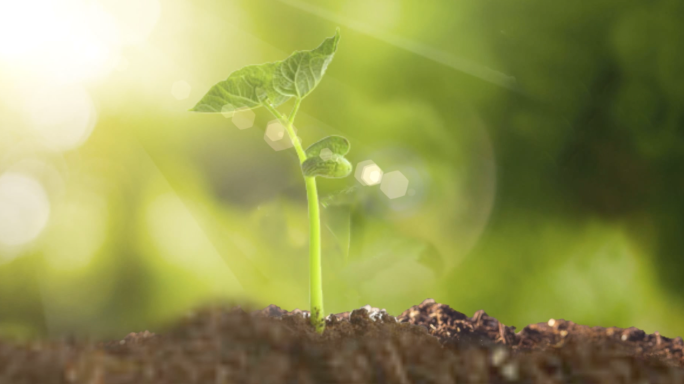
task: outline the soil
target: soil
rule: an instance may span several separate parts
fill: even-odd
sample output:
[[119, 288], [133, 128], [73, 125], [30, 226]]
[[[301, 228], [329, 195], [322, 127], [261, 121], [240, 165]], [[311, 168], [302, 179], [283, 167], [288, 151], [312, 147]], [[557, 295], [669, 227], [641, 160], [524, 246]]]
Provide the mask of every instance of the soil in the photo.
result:
[[508, 383], [684, 383], [684, 344], [681, 337], [672, 339], [657, 334], [648, 334], [636, 328], [588, 327], [560, 319], [526, 326], [519, 333], [480, 310], [470, 317], [429, 299], [395, 317], [380, 309], [367, 306], [358, 310], [328, 316], [324, 335], [317, 335], [307, 320], [308, 312], [297, 310], [289, 312], [272, 305], [258, 311], [246, 311], [239, 307], [209, 306], [190, 314], [157, 334], [148, 331], [130, 334], [119, 341], [93, 342], [69, 338], [60, 340], [17, 343], [0, 342], [0, 384], [25, 384], [80, 383], [88, 384], [179, 383], [225, 384], [234, 383], [294, 383], [303, 384], [334, 383]]

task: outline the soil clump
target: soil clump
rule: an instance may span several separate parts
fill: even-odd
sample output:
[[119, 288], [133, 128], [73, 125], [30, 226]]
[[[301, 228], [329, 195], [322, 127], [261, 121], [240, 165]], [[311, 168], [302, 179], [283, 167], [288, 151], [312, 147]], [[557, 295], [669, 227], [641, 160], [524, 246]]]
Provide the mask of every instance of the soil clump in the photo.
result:
[[319, 336], [308, 322], [308, 311], [287, 311], [272, 305], [260, 310], [246, 311], [239, 307], [209, 306], [191, 313], [158, 334], [147, 332], [132, 333], [120, 340], [98, 343], [73, 339], [20, 343], [0, 342], [0, 384], [137, 384], [142, 383], [167, 384], [291, 383], [304, 384], [335, 383], [345, 384], [380, 383], [565, 383], [684, 383], [684, 345], [681, 336], [673, 339], [657, 334], [648, 334], [636, 328], [588, 327], [560, 319], [528, 325], [518, 332], [480, 310], [470, 317], [429, 299], [395, 317], [380, 309], [367, 306], [353, 311], [327, 316], [325, 333]]

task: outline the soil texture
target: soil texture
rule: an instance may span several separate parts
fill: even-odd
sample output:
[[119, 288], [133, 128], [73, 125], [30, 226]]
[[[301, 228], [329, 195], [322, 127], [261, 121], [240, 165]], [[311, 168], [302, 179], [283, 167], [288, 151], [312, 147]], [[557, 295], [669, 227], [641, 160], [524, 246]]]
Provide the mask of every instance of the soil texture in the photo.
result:
[[480, 310], [470, 317], [429, 299], [395, 317], [382, 310], [368, 306], [353, 311], [327, 316], [325, 333], [318, 336], [308, 321], [309, 312], [297, 310], [289, 312], [272, 305], [257, 311], [246, 311], [239, 307], [209, 306], [189, 314], [157, 334], [148, 331], [130, 334], [121, 340], [104, 342], [67, 339], [18, 343], [0, 341], [0, 384], [136, 384], [140, 383], [169, 384], [295, 383], [300, 384], [427, 383], [684, 383], [684, 344], [681, 337], [671, 338], [645, 332], [636, 328], [588, 327], [560, 319], [526, 326], [518, 332]]

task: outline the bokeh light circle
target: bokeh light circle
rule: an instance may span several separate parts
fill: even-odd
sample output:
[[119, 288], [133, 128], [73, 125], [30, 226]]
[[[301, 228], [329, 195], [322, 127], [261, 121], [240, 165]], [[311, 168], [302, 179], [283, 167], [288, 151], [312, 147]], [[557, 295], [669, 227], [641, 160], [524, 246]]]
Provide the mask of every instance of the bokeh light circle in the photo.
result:
[[52, 201], [62, 196], [67, 189], [67, 181], [66, 179], [68, 171], [65, 164], [60, 164], [59, 158], [47, 156], [40, 157], [27, 157], [13, 164], [7, 168], [7, 172], [19, 173], [28, 177], [30, 177], [39, 182]]
[[254, 125], [254, 120], [255, 122], [256, 115], [252, 109], [245, 107], [241, 107], [236, 110], [232, 117], [232, 122], [237, 128], [242, 130], [250, 128]]
[[34, 179], [23, 174], [12, 172], [8, 172], [0, 176], [0, 243], [7, 246], [16, 246], [25, 244], [33, 240], [42, 232], [48, 221], [50, 214], [50, 204], [46, 193], [42, 185]]
[[183, 80], [181, 80], [173, 83], [171, 90], [173, 97], [178, 100], [184, 100], [188, 98], [190, 94], [192, 89], [189, 83]]
[[[396, 199], [405, 196], [409, 185], [409, 179], [400, 171], [393, 171], [383, 175], [382, 179], [381, 190], [389, 199]], [[371, 180], [376, 182], [380, 179], [379, 174], [374, 178], [372, 172], [369, 176]], [[378, 173], [375, 170], [374, 173]]]
[[91, 134], [97, 120], [97, 115], [94, 104], [89, 94], [81, 85], [54, 85], [40, 88], [27, 98], [25, 102], [25, 111], [30, 117], [31, 127], [34, 133], [50, 147], [60, 151], [70, 150], [78, 147], [86, 141]]
[[371, 160], [366, 160], [361, 162], [356, 165], [355, 177], [360, 184], [364, 186], [370, 186], [379, 184], [381, 181], [383, 176], [383, 172], [381, 168]]

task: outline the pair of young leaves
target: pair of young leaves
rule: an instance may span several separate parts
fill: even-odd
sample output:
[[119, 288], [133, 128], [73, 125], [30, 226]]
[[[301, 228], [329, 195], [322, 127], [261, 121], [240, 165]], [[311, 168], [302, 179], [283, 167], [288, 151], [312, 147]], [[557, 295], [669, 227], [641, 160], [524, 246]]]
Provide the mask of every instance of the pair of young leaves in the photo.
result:
[[[207, 113], [227, 113], [246, 108], [253, 109], [267, 104], [275, 108], [294, 97], [300, 100], [309, 95], [321, 80], [336, 51], [340, 36], [338, 28], [334, 36], [328, 38], [319, 46], [312, 50], [295, 52], [283, 61], [247, 66], [230, 74], [227, 79], [214, 85], [191, 111]], [[302, 169], [305, 176], [310, 177], [320, 176], [330, 178], [340, 178], [348, 176], [351, 172], [352, 166], [344, 156], [349, 150], [350, 145], [346, 138], [339, 136], [329, 136], [315, 143], [305, 151], [307, 158], [302, 164]]]

